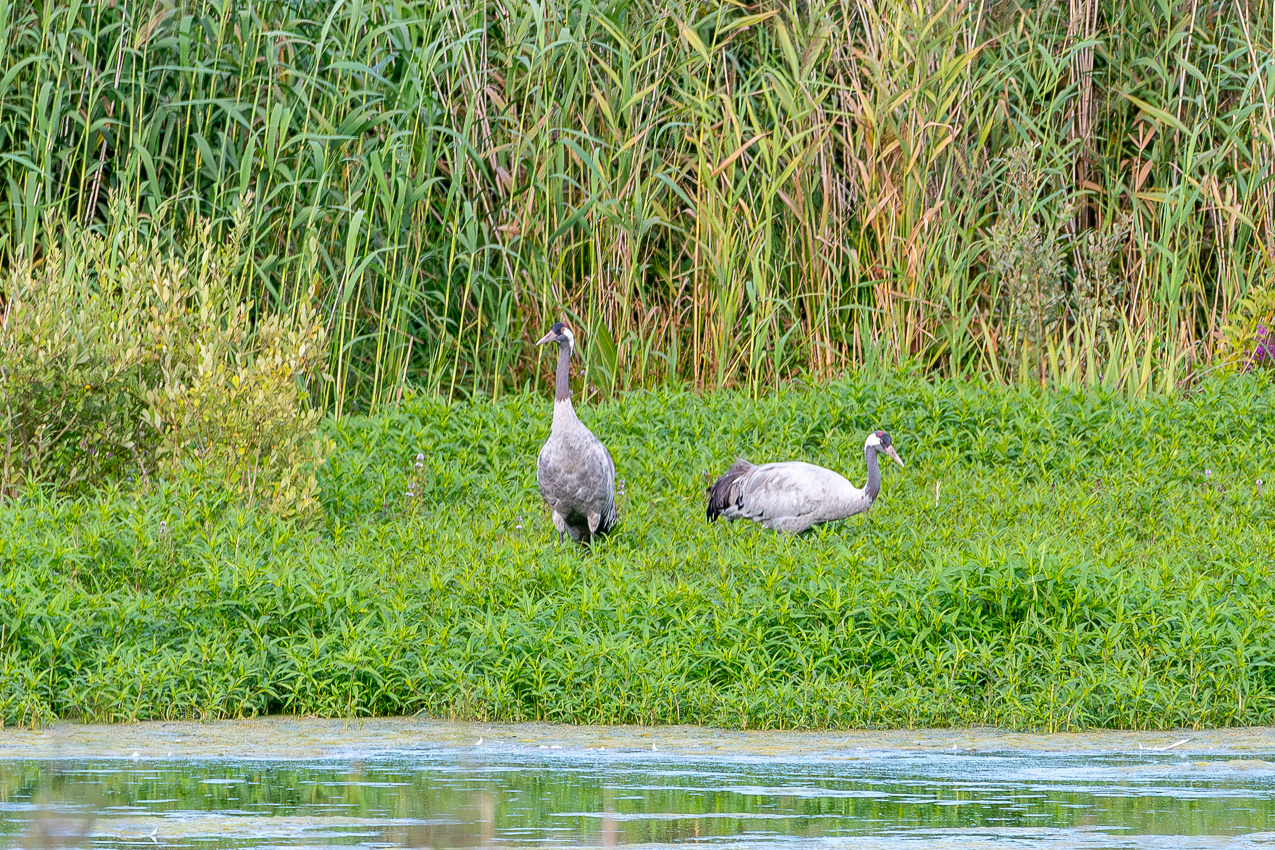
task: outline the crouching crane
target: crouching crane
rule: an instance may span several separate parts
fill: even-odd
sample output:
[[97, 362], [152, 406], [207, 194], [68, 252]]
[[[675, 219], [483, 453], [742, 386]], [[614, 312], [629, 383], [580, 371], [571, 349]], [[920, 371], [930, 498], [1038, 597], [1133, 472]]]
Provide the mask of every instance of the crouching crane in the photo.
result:
[[555, 403], [550, 434], [538, 455], [537, 480], [541, 495], [551, 509], [553, 522], [561, 542], [565, 531], [575, 541], [586, 544], [591, 542], [595, 535], [605, 535], [615, 526], [617, 519], [614, 495], [615, 485], [615, 467], [608, 450], [580, 420], [573, 409], [569, 379], [569, 365], [574, 347], [574, 335], [566, 325], [559, 321], [536, 345], [554, 342], [558, 345]]
[[867, 437], [864, 447], [868, 478], [864, 489], [856, 488], [843, 476], [829, 469], [799, 461], [782, 462], [754, 465], [741, 458], [708, 488], [707, 518], [711, 522], [722, 516], [728, 519], [745, 518], [758, 522], [766, 528], [798, 534], [816, 524], [838, 520], [866, 511], [878, 496], [882, 484], [877, 455], [883, 453], [903, 467], [903, 463], [893, 446], [890, 436], [885, 431], [876, 431]]

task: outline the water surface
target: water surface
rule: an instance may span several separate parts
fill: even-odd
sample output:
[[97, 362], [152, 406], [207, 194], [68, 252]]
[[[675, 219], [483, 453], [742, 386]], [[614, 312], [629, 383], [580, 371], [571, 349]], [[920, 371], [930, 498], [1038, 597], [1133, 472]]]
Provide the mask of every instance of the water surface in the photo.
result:
[[9, 846], [320, 847], [577, 847], [626, 846], [961, 848], [1077, 847], [1148, 848], [1275, 847], [1275, 736], [1265, 729], [1173, 733], [1022, 736], [988, 730], [830, 733], [748, 733], [681, 727], [671, 729], [469, 725], [398, 719], [358, 722], [282, 719], [207, 724], [153, 723], [124, 726], [59, 726], [41, 733], [0, 731], [0, 841]]

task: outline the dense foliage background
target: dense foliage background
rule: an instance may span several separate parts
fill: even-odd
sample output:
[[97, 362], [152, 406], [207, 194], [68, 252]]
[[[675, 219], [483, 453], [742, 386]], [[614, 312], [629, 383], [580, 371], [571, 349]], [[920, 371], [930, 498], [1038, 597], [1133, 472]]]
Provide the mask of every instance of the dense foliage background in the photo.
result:
[[1167, 389], [1225, 357], [1244, 367], [1255, 359], [1257, 323], [1274, 312], [1275, 11], [1257, 0], [916, 2], [613, 2], [161, 0], [154, 3], [3, 0], [0, 4], [0, 267], [48, 252], [66, 233], [57, 220], [108, 230], [112, 193], [134, 200], [135, 217], [165, 219], [164, 244], [178, 251], [203, 217], [225, 230], [249, 194], [255, 201], [244, 271], [251, 299], [280, 310], [311, 294], [323, 304], [335, 378], [322, 401], [336, 412], [397, 398], [408, 381], [451, 395], [523, 386], [539, 365], [528, 343], [562, 315], [581, 325], [590, 386], [604, 391], [663, 383], [766, 388], [794, 374], [835, 375], [857, 365], [916, 361], [935, 371]]

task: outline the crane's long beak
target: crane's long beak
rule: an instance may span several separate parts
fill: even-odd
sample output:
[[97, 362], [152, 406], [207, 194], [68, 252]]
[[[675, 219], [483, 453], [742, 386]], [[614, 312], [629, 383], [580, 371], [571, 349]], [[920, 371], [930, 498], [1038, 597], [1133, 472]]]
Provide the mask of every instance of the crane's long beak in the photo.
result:
[[556, 335], [554, 331], [550, 331], [536, 343], [539, 346], [556, 340]]
[[895, 461], [901, 468], [905, 468], [905, 465], [897, 453], [894, 447], [892, 445], [885, 448], [885, 453]]

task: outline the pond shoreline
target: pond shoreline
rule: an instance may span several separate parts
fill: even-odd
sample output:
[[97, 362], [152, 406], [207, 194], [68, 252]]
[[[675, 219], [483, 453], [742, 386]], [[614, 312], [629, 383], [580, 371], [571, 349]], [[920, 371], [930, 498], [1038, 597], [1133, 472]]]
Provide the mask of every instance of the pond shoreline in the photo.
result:
[[38, 731], [0, 728], [0, 760], [125, 759], [135, 760], [176, 759], [297, 760], [410, 756], [435, 751], [472, 751], [476, 755], [531, 753], [580, 757], [585, 754], [619, 756], [655, 753], [662, 757], [818, 762], [854, 759], [857, 751], [890, 751], [966, 753], [1021, 752], [1153, 752], [1239, 754], [1275, 751], [1275, 727], [1140, 732], [1112, 730], [1057, 733], [1019, 733], [995, 728], [862, 730], [802, 732], [729, 730], [694, 726], [576, 726], [542, 723], [452, 722], [410, 717], [330, 719], [276, 716], [241, 720], [195, 721], [149, 721], [126, 724], [87, 724], [60, 722]]

